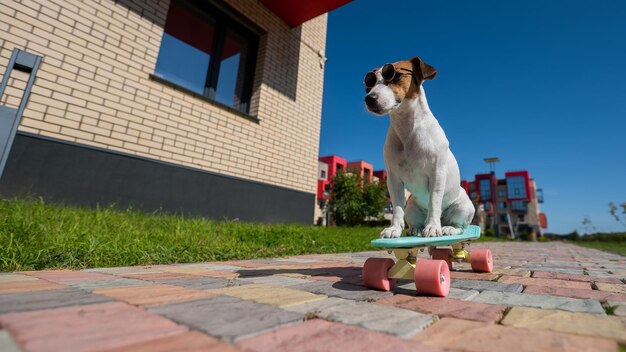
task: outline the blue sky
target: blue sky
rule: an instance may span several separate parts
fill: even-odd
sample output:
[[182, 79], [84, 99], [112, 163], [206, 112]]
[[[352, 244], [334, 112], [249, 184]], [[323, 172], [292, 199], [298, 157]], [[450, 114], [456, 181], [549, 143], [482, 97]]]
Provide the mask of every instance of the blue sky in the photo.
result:
[[579, 228], [583, 217], [589, 217], [598, 231], [624, 231], [624, 227], [609, 216], [608, 202], [626, 202], [626, 1], [391, 1], [357, 0], [329, 14], [320, 155], [337, 154], [349, 160], [368, 160], [377, 170], [384, 167], [382, 150], [389, 121], [366, 113], [363, 102], [364, 94], [362, 79], [366, 72], [385, 63], [407, 59], [416, 55], [439, 70], [438, 77], [424, 84], [430, 107], [444, 129], [459, 162], [462, 178], [472, 179], [474, 174], [489, 171], [483, 157], [498, 156], [501, 160], [496, 169], [499, 176], [508, 170], [528, 169], [544, 192], [545, 202], [541, 208], [548, 214], [549, 232], [565, 233]]

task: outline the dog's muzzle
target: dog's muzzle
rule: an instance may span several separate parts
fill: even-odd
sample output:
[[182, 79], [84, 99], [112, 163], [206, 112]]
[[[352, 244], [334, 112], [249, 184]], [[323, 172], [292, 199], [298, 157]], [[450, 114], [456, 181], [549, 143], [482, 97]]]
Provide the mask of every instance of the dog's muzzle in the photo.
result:
[[374, 93], [370, 93], [365, 96], [365, 102], [368, 108], [376, 110], [378, 108], [378, 104], [377, 99], [378, 99], [378, 95]]

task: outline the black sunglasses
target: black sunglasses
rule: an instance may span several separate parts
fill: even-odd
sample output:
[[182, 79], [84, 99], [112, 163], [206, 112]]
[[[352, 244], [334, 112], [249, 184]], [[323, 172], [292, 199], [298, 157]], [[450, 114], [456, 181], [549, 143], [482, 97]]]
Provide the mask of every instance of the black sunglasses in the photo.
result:
[[[391, 81], [400, 76], [408, 75], [408, 73], [399, 73], [398, 70], [407, 71], [413, 76], [413, 71], [405, 68], [398, 68], [397, 70], [393, 64], [385, 64], [380, 71], [382, 77], [387, 83]], [[365, 75], [364, 79], [364, 83], [366, 88], [372, 88], [376, 85], [377, 81], [376, 75], [374, 71], [370, 71]]]

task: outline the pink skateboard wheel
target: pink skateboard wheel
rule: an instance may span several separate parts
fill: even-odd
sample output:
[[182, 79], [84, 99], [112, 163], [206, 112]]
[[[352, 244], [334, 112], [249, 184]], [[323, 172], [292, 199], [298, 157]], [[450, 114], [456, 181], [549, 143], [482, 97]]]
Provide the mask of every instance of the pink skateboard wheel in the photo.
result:
[[418, 293], [423, 294], [444, 297], [449, 293], [450, 287], [450, 274], [448, 266], [446, 262], [442, 260], [418, 260], [416, 264], [414, 275], [416, 289]]
[[471, 266], [473, 271], [478, 272], [485, 272], [490, 273], [493, 269], [493, 260], [491, 252], [489, 249], [478, 249], [470, 251]]
[[368, 258], [364, 264], [362, 271], [362, 277], [364, 285], [369, 288], [384, 291], [390, 291], [395, 286], [395, 280], [388, 278], [388, 271], [395, 263], [391, 258]]

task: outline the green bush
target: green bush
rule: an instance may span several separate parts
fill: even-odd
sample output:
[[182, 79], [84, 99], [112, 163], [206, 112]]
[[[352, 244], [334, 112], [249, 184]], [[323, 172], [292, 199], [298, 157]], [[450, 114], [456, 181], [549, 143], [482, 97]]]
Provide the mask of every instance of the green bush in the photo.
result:
[[383, 210], [386, 203], [386, 189], [384, 184], [365, 181], [356, 173], [346, 173], [340, 170], [334, 178], [331, 186], [329, 207], [333, 214], [337, 225], [347, 225], [352, 226], [364, 224], [368, 218], [374, 218], [379, 219], [382, 215]]
[[581, 241], [591, 241], [614, 242], [626, 242], [626, 233], [596, 233], [588, 235], [582, 236], [578, 239]]
[[387, 203], [386, 192], [386, 185], [381, 182], [365, 182], [363, 185], [363, 197], [365, 217], [370, 218], [375, 218], [380, 220], [382, 218], [383, 210]]
[[574, 241], [578, 240], [581, 236], [579, 235], [577, 231], [574, 231], [568, 234], [562, 234], [564, 235], [549, 233], [545, 233], [543, 237], [547, 239], [556, 240], [570, 240]]

